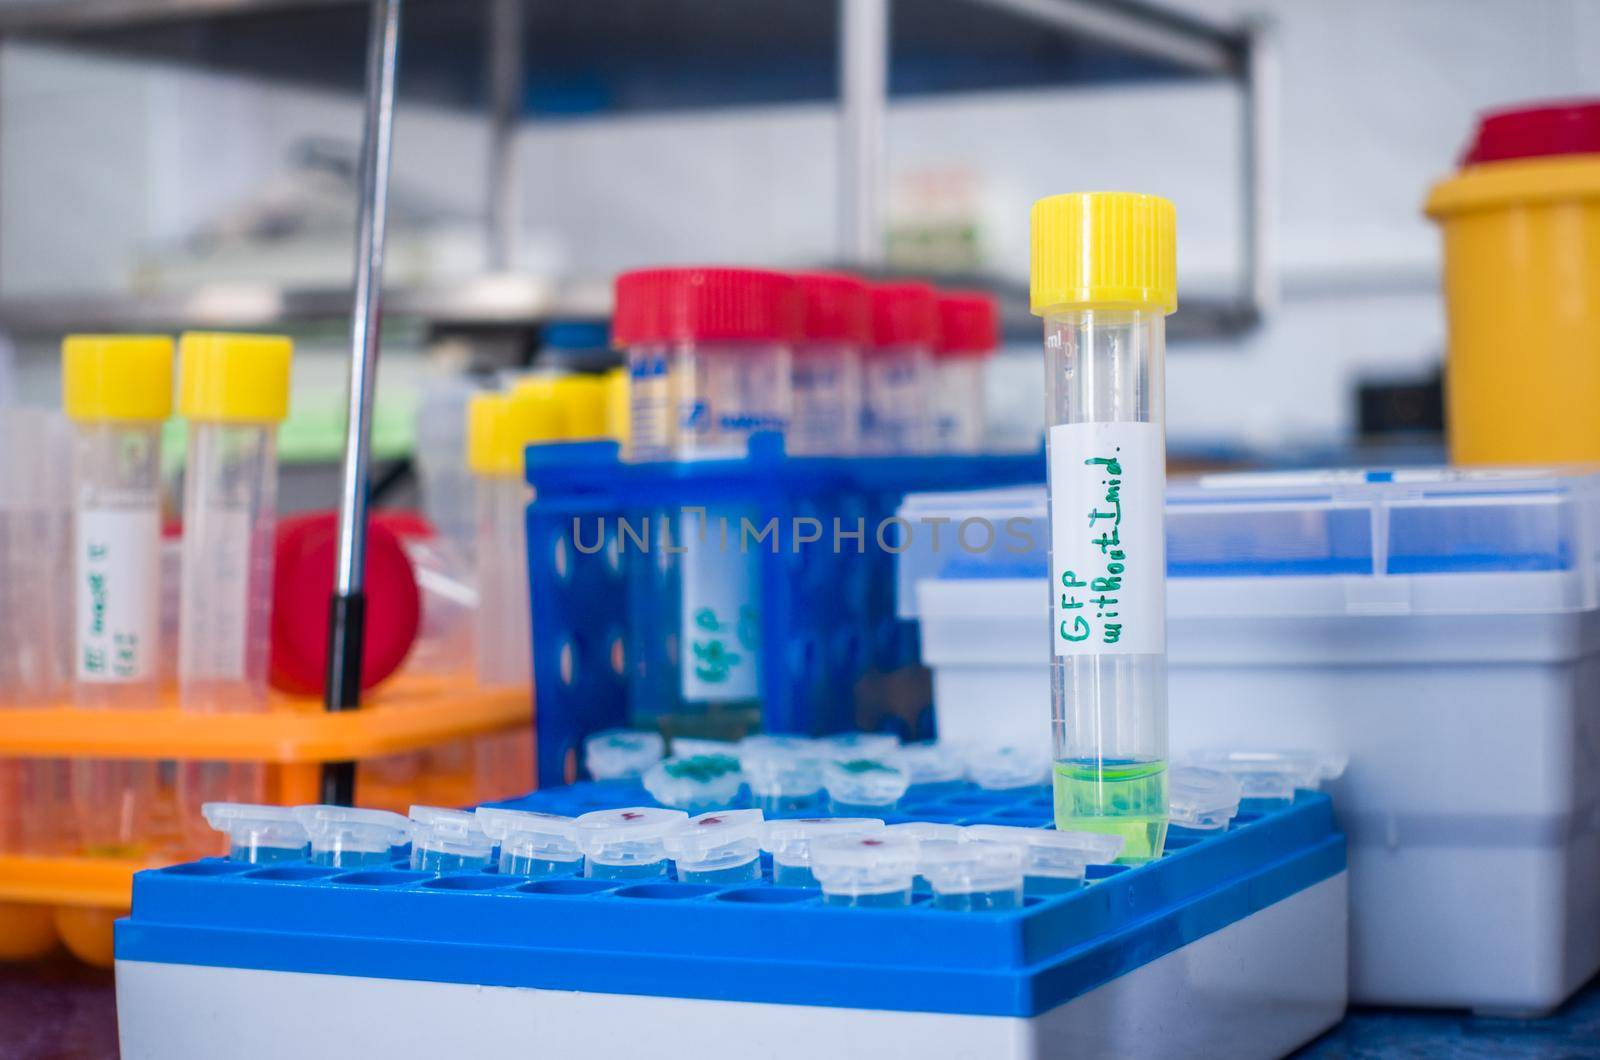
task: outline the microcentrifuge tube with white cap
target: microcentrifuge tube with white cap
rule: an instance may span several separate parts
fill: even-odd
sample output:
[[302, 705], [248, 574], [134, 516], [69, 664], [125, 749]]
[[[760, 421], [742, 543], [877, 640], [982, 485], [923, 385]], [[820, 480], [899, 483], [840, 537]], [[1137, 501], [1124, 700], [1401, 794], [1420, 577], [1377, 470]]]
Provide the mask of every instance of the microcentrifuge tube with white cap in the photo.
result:
[[739, 759], [738, 743], [726, 740], [693, 738], [681, 736], [674, 736], [669, 743], [670, 757], [684, 759], [707, 755], [719, 755]]
[[[178, 675], [180, 707], [190, 713], [247, 713], [267, 710], [274, 533], [277, 510], [276, 426], [287, 416], [293, 343], [282, 336], [188, 332], [179, 339], [179, 407], [188, 424], [179, 609]], [[211, 801], [259, 801], [264, 795], [265, 773], [258, 763], [191, 762], [181, 768], [179, 783], [180, 805], [186, 827], [196, 820], [199, 805]]]
[[959, 791], [966, 776], [966, 766], [961, 756], [949, 746], [935, 742], [922, 742], [904, 745], [900, 748], [896, 759], [899, 765], [907, 771], [911, 788], [917, 789], [920, 794], [931, 796]]
[[1297, 789], [1318, 790], [1323, 782], [1336, 779], [1344, 773], [1348, 763], [1346, 755], [1329, 752], [1200, 751], [1186, 756], [1186, 763], [1228, 773], [1240, 782], [1243, 798], [1262, 805], [1291, 802]]
[[578, 844], [576, 826], [572, 818], [543, 813], [481, 806], [474, 811], [482, 832], [499, 845], [498, 868], [502, 874], [533, 877], [537, 879], [580, 874], [584, 856]]
[[723, 753], [679, 758], [670, 758], [658, 763], [645, 772], [641, 782], [648, 793], [663, 805], [695, 813], [731, 807], [738, 799], [743, 783], [739, 760]]
[[768, 814], [794, 814], [812, 811], [821, 803], [823, 759], [821, 752], [813, 741], [800, 737], [759, 736], [745, 738], [738, 746], [742, 772], [756, 806]]
[[1224, 830], [1238, 812], [1242, 794], [1241, 784], [1235, 777], [1224, 771], [1180, 764], [1172, 768], [1169, 783], [1169, 817], [1172, 826], [1201, 831]]
[[844, 732], [822, 737], [817, 740], [818, 747], [827, 758], [837, 760], [890, 755], [898, 750], [901, 742], [898, 737], [890, 733]]
[[931, 902], [933, 908], [961, 912], [999, 911], [1016, 909], [1022, 905], [1024, 886], [1024, 865], [1027, 848], [1017, 844], [969, 840], [964, 842], [926, 844], [918, 851], [917, 873], [927, 880], [933, 895]]
[[345, 869], [360, 868], [388, 868], [396, 855], [395, 849], [409, 842], [411, 825], [407, 818], [388, 811], [327, 805], [309, 805], [294, 807], [294, 814], [306, 830], [310, 843], [310, 859], [313, 864]]
[[664, 839], [689, 818], [683, 811], [653, 807], [631, 807], [586, 813], [574, 820], [579, 844], [585, 856], [584, 875], [592, 879], [625, 880], [661, 878], [667, 875], [669, 865]]
[[823, 777], [831, 813], [847, 816], [880, 816], [892, 812], [909, 787], [909, 774], [890, 756], [856, 758], [830, 761], [825, 765]]
[[868, 908], [894, 908], [910, 905], [920, 846], [908, 837], [877, 833], [858, 836], [820, 839], [813, 843], [810, 851], [812, 871], [821, 887], [824, 904]]
[[[63, 340], [62, 376], [65, 411], [74, 428], [73, 578], [76, 608], [73, 661], [75, 701], [79, 706], [101, 709], [151, 709], [160, 705], [160, 429], [171, 408], [173, 344], [165, 337], [73, 335]], [[90, 855], [137, 856], [145, 846], [157, 779], [154, 763], [122, 760], [85, 760], [73, 764], [74, 789], [83, 844]]]
[[1050, 776], [1050, 760], [1047, 748], [1021, 745], [994, 747], [979, 747], [970, 749], [965, 756], [966, 775], [969, 780], [983, 790], [1006, 791], [1045, 785]]
[[202, 808], [202, 815], [210, 826], [228, 838], [228, 860], [256, 864], [303, 859], [308, 855], [309, 837], [304, 826], [296, 816], [293, 808], [283, 806], [229, 803], [207, 803]]
[[[888, 834], [913, 840], [917, 845], [919, 852], [962, 842], [965, 838], [963, 827], [952, 823], [915, 821], [889, 825], [885, 830]], [[930, 890], [929, 883], [919, 871], [914, 882], [914, 889], [924, 893]]]
[[474, 872], [487, 868], [493, 859], [494, 841], [481, 829], [479, 820], [473, 812], [427, 806], [412, 806], [409, 812], [411, 842], [410, 865], [412, 870], [439, 873]]
[[767, 821], [762, 828], [761, 848], [772, 856], [773, 885], [789, 887], [816, 887], [818, 882], [812, 871], [811, 851], [814, 843], [822, 839], [864, 835], [882, 832], [885, 827], [883, 820], [871, 818], [801, 818]]
[[686, 883], [729, 884], [758, 881], [761, 877], [760, 846], [763, 815], [759, 809], [736, 809], [711, 812], [692, 817], [666, 836], [664, 842], [666, 854], [673, 861], [678, 881]]
[[1058, 828], [1107, 832], [1125, 838], [1124, 859], [1140, 862], [1161, 855], [1167, 824], [1167, 705], [1165, 555], [1164, 322], [1176, 307], [1174, 210], [1169, 200], [1128, 192], [1055, 195], [1033, 204], [1031, 310], [1044, 318], [1050, 542], [1050, 651], [1056, 821]]
[[592, 734], [584, 740], [583, 751], [584, 767], [594, 780], [611, 780], [637, 778], [663, 758], [665, 743], [660, 733], [623, 729], [612, 729]]
[[1075, 891], [1083, 885], [1086, 866], [1093, 864], [1109, 864], [1117, 859], [1123, 848], [1123, 836], [1105, 833], [1071, 832], [1003, 825], [972, 825], [963, 830], [970, 841], [1018, 845], [1025, 850], [1023, 867], [1025, 894], [1042, 896]]

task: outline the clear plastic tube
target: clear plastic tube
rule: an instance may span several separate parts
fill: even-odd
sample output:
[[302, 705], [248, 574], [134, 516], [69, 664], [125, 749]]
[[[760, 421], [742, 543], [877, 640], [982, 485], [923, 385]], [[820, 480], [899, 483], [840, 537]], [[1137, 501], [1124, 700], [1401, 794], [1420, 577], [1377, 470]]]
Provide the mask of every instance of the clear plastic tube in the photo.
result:
[[[81, 421], [75, 426], [74, 477], [76, 495], [73, 544], [75, 599], [75, 700], [82, 707], [105, 709], [152, 709], [160, 703], [160, 427], [158, 423]], [[91, 855], [138, 857], [145, 847], [150, 808], [156, 796], [157, 771], [153, 762], [130, 760], [93, 760], [76, 763], [74, 788], [84, 848]]]
[[988, 360], [979, 357], [946, 355], [932, 361], [929, 394], [932, 447], [937, 452], [960, 453], [978, 453], [984, 448], [986, 428], [986, 402], [985, 383]]
[[794, 412], [787, 438], [787, 451], [799, 455], [848, 455], [859, 451], [862, 395], [860, 351], [855, 345], [843, 342], [819, 342], [807, 344], [795, 351], [792, 374]]
[[908, 344], [872, 350], [863, 360], [862, 404], [860, 450], [869, 454], [906, 454], [925, 452], [929, 447], [927, 426], [930, 359], [928, 351], [924, 346]]
[[1059, 828], [1115, 833], [1125, 838], [1124, 857], [1134, 861], [1160, 855], [1167, 822], [1167, 677], [1165, 652], [1164, 421], [1164, 311], [1078, 309], [1045, 315], [1053, 615], [1051, 667], [1056, 817]]
[[[189, 333], [181, 338], [181, 411], [188, 421], [189, 434], [184, 489], [182, 564], [180, 579], [178, 675], [180, 707], [191, 713], [255, 713], [267, 710], [274, 537], [277, 509], [276, 425], [287, 413], [292, 346], [286, 338], [268, 336]], [[265, 799], [265, 770], [257, 763], [195, 762], [180, 767], [178, 788], [181, 819], [190, 842], [212, 842], [200, 826], [200, 806], [209, 802], [258, 803]]]
[[478, 684], [489, 688], [529, 683], [531, 679], [531, 614], [528, 599], [527, 550], [524, 544], [523, 517], [528, 487], [515, 475], [479, 475], [477, 482], [477, 564], [479, 588], [476, 634]]

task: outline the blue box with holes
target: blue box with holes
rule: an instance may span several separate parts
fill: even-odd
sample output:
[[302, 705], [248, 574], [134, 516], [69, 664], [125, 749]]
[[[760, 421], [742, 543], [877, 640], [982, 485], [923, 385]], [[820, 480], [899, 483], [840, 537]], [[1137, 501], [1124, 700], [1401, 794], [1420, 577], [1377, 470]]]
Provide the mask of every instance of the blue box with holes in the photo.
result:
[[[451, 1055], [560, 1044], [595, 1055], [634, 1055], [679, 1045], [709, 1056], [748, 1056], [754, 1033], [771, 1056], [1055, 1055], [1068, 1046], [1108, 1051], [1276, 1055], [1317, 1034], [1343, 1014], [1345, 966], [1345, 847], [1325, 795], [1302, 791], [1292, 802], [1241, 815], [1226, 831], [1175, 833], [1163, 858], [1138, 866], [1101, 866], [1077, 892], [1037, 898], [1012, 911], [954, 912], [931, 908], [924, 897], [898, 910], [825, 906], [816, 890], [774, 887], [769, 881], [726, 886], [565, 878], [533, 880], [487, 872], [432, 875], [396, 868], [350, 872], [290, 862], [265, 867], [212, 859], [137, 874], [131, 916], [117, 924], [118, 986], [126, 1055], [287, 1055], [296, 1051], [293, 1035], [266, 1035], [246, 1050], [219, 1034], [246, 1034], [264, 1007], [281, 1021], [288, 1003], [340, 1041], [396, 1045], [412, 1056], [437, 1032]], [[1049, 792], [1042, 787], [1008, 794], [964, 790], [920, 796], [907, 807], [907, 819], [1026, 824], [1048, 819]], [[593, 783], [539, 792], [510, 806], [566, 813], [626, 805], [643, 793], [623, 783]], [[516, 1027], [540, 1029], [538, 1041], [516, 1039]], [[926, 1042], [920, 1051], [905, 1048], [907, 1033]], [[618, 1044], [624, 1029], [647, 1036]]]
[[930, 684], [919, 664], [916, 625], [897, 616], [895, 556], [919, 537], [942, 531], [945, 548], [960, 548], [955, 529], [909, 526], [894, 517], [907, 491], [1042, 482], [1044, 465], [1040, 454], [826, 458], [787, 456], [779, 434], [758, 434], [736, 458], [650, 463], [624, 462], [614, 441], [533, 445], [526, 451], [526, 478], [534, 492], [526, 513], [540, 784], [577, 780], [582, 737], [604, 729], [629, 725], [682, 733], [674, 710], [692, 699], [703, 705], [690, 721], [722, 727], [689, 734], [736, 737], [746, 729], [818, 735], [849, 729], [894, 731], [908, 740], [932, 734]]

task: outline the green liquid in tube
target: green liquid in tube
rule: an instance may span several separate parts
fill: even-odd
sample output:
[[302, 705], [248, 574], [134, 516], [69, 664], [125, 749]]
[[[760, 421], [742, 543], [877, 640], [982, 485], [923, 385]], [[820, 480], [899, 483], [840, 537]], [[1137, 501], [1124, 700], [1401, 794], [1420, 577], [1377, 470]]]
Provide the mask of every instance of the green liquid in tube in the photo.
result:
[[1167, 765], [1165, 761], [1124, 762], [1073, 760], [1055, 762], [1053, 773], [1055, 820], [1057, 830], [1091, 832], [1123, 836], [1124, 846], [1119, 862], [1136, 864], [1161, 856], [1168, 824]]

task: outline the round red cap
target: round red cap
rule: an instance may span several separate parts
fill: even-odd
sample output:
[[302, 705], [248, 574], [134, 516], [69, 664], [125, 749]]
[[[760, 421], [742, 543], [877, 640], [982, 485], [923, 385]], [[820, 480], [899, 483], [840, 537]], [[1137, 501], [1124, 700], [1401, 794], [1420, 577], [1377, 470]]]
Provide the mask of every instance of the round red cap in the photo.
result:
[[664, 268], [632, 271], [618, 275], [615, 284], [615, 305], [612, 329], [614, 345], [708, 341], [789, 342], [799, 337], [799, 302], [793, 277], [773, 271], [737, 268]]
[[987, 293], [974, 291], [948, 291], [939, 293], [938, 301], [939, 323], [939, 355], [951, 357], [991, 354], [999, 343], [998, 306], [994, 298]]
[[819, 273], [799, 273], [795, 277], [801, 301], [801, 334], [803, 339], [811, 341], [841, 341], [864, 344], [871, 340], [871, 314], [868, 285], [859, 278], [843, 274]]
[[1570, 154], [1600, 153], [1600, 100], [1572, 100], [1486, 112], [1481, 115], [1473, 140], [1462, 158], [1463, 166], [1496, 161]]
[[878, 347], [909, 345], [936, 346], [938, 334], [937, 292], [930, 284], [917, 282], [900, 282], [876, 285], [870, 289], [873, 344]]
[[[337, 516], [333, 513], [313, 513], [282, 520], [276, 530], [271, 628], [270, 682], [275, 688], [298, 696], [320, 693], [325, 678], [330, 595], [333, 587], [337, 548]], [[368, 689], [394, 672], [404, 660], [416, 637], [420, 621], [420, 598], [414, 570], [396, 535], [377, 519], [369, 525], [366, 548], [365, 581], [366, 607], [361, 686]]]

